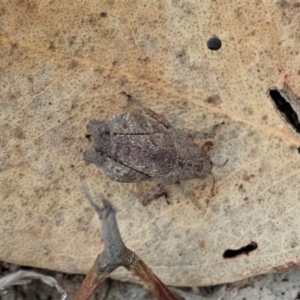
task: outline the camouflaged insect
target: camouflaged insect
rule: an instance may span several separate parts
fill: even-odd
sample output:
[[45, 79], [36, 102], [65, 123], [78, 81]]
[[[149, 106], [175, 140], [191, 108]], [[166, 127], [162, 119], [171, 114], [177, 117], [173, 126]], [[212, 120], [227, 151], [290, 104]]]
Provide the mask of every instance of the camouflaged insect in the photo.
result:
[[144, 206], [164, 193], [164, 185], [177, 183], [181, 180], [186, 180], [194, 178], [204, 178], [211, 172], [212, 164], [208, 155], [194, 143], [190, 135], [179, 129], [173, 128], [165, 117], [144, 106], [127, 94], [127, 97], [141, 108], [139, 112], [124, 112], [102, 121], [92, 120], [88, 123], [87, 128], [88, 133], [94, 142], [93, 149], [84, 151], [84, 160], [89, 163], [93, 163], [99, 167], [106, 176], [115, 181], [122, 182], [133, 182], [146, 180], [150, 178], [155, 178], [160, 183], [140, 198], [140, 201]]

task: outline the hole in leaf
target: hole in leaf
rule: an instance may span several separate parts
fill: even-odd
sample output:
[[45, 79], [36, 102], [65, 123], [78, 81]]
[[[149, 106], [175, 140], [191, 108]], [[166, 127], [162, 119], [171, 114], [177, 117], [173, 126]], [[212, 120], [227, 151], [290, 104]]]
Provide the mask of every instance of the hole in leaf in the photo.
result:
[[207, 47], [211, 50], [215, 51], [220, 49], [222, 45], [222, 43], [220, 39], [216, 37], [214, 37], [210, 38], [207, 42]]
[[225, 259], [229, 258], [233, 258], [240, 255], [244, 254], [248, 255], [251, 252], [257, 249], [258, 247], [257, 243], [256, 242], [252, 242], [246, 246], [240, 248], [236, 250], [231, 249], [227, 249], [223, 254], [223, 258]]
[[286, 93], [283, 90], [281, 91], [276, 88], [273, 88], [269, 90], [269, 95], [270, 97], [273, 101], [276, 106], [276, 107], [280, 113], [289, 124], [293, 127], [296, 132], [300, 133], [300, 126], [299, 119], [297, 114], [290, 103], [290, 100]]

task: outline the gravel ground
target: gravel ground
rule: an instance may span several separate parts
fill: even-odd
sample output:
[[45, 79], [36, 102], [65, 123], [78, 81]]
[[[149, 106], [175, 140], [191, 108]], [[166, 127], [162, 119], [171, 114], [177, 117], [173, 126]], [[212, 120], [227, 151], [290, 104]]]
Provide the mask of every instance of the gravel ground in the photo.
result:
[[[289, 271], [250, 278], [239, 282], [219, 287], [191, 288], [181, 289], [181, 295], [186, 300], [203, 300], [207, 299], [216, 300], [277, 300], [281, 299], [286, 300], [300, 300], [300, 269], [290, 269]], [[49, 300], [60, 299], [60, 295], [55, 289], [50, 287], [39, 280], [33, 280], [24, 284], [12, 286], [1, 293], [0, 294], [0, 300]], [[109, 279], [96, 293], [91, 300], [110, 300], [133, 299], [150, 300], [154, 299], [150, 293], [137, 284], [120, 282]], [[61, 286], [68, 294], [68, 299], [73, 299], [85, 276], [79, 275], [74, 275], [51, 271], [33, 268], [16, 266], [5, 262], [0, 262], [0, 277], [18, 270], [33, 270], [42, 274], [49, 275], [56, 279]]]

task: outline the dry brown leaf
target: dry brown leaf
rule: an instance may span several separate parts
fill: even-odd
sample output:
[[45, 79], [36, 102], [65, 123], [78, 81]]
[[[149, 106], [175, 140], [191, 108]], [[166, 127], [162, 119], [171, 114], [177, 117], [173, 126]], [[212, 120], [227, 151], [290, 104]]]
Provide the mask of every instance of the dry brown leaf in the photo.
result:
[[[296, 1], [139, 1], [0, 1], [1, 93], [0, 128], [1, 132], [0, 185], [1, 204], [0, 233], [0, 260], [75, 273], [85, 273], [91, 266], [97, 254], [102, 251], [97, 218], [81, 192], [81, 182], [87, 183], [95, 194], [103, 192], [118, 210], [118, 220], [125, 244], [143, 258], [167, 285], [207, 285], [227, 282], [300, 264], [300, 222], [298, 216], [300, 158], [296, 148], [299, 142], [289, 131], [276, 112], [267, 94], [269, 87], [282, 85], [282, 72], [288, 74], [289, 84], [296, 93], [300, 93], [299, 72], [299, 30], [300, 6]], [[163, 198], [145, 208], [138, 203], [137, 197], [155, 182], [125, 184], [110, 181], [93, 165], [86, 165], [82, 159], [82, 151], [90, 146], [84, 136], [86, 123], [92, 118], [102, 119], [122, 110], [126, 104], [126, 98], [120, 94], [122, 90], [132, 94], [146, 105], [167, 117], [175, 127], [199, 131], [224, 122], [218, 129], [211, 154], [212, 161], [220, 165], [228, 159], [226, 166], [212, 168], [216, 179], [217, 194], [211, 198], [212, 178], [183, 182], [185, 190], [193, 193], [198, 203], [198, 209], [175, 185], [169, 188], [169, 206]], [[222, 256], [226, 249], [237, 249], [252, 242], [258, 243], [258, 249], [247, 255], [225, 260]], [[205, 44], [212, 35], [216, 35], [223, 41], [220, 51], [210, 51]], [[115, 278], [129, 281], [129, 272], [115, 272]]]

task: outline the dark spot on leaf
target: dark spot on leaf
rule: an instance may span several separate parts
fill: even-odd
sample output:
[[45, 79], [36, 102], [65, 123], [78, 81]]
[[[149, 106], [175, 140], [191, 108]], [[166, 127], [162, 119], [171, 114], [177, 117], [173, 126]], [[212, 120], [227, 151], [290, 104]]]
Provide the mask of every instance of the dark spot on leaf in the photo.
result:
[[100, 15], [101, 17], [106, 18], [107, 16], [107, 12], [103, 11], [105, 12], [101, 12]]
[[14, 135], [19, 139], [25, 139], [25, 135], [23, 130], [19, 127], [15, 130], [15, 131]]
[[290, 3], [285, 0], [279, 0], [277, 3], [277, 5], [284, 9], [289, 7], [290, 5]]
[[244, 182], [245, 181], [248, 181], [252, 178], [256, 176], [253, 174], [249, 174], [251, 175], [244, 174], [243, 177]]
[[52, 41], [49, 43], [48, 50], [53, 51], [55, 50], [55, 46], [53, 41]]
[[18, 48], [18, 44], [16, 42], [12, 42], [11, 45], [11, 49], [17, 49]]
[[77, 67], [78, 66], [78, 62], [75, 60], [71, 60], [68, 66], [68, 70], [71, 70]]
[[211, 50], [215, 51], [220, 49], [222, 45], [222, 43], [220, 39], [216, 37], [214, 37], [210, 38], [207, 42], [207, 47]]
[[221, 99], [219, 95], [211, 95], [213, 96], [209, 96], [206, 100], [206, 102], [213, 105], [217, 105], [217, 104], [221, 103]]
[[251, 252], [257, 249], [258, 247], [257, 243], [255, 242], [251, 242], [251, 243], [247, 245], [236, 250], [231, 249], [227, 249], [223, 254], [223, 258], [225, 259], [229, 258], [233, 258], [240, 255], [244, 254], [248, 255]]
[[214, 143], [212, 141], [208, 141], [204, 143], [201, 148], [205, 153], [207, 153], [213, 149]]
[[199, 243], [199, 247], [201, 248], [205, 248], [206, 246], [206, 244], [205, 240], [201, 240]]

